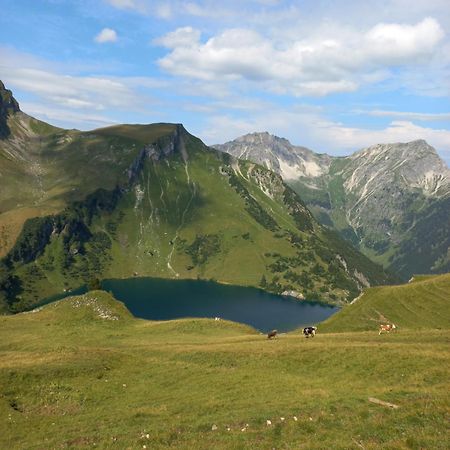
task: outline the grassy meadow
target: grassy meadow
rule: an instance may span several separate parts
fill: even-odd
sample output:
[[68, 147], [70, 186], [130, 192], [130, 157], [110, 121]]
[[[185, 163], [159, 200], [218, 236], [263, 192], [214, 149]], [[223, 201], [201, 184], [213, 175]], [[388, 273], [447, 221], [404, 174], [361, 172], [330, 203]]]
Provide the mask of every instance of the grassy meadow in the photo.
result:
[[[122, 304], [104, 292], [93, 291], [83, 296], [74, 297], [48, 305], [37, 311], [0, 317], [0, 449], [50, 449], [75, 448], [160, 449], [443, 449], [448, 448], [449, 378], [449, 326], [417, 329], [409, 320], [399, 324], [399, 332], [378, 336], [376, 322], [366, 331], [321, 332], [313, 339], [305, 339], [298, 330], [270, 340], [252, 328], [232, 322], [196, 319], [155, 322], [133, 318]], [[394, 317], [393, 301], [387, 306], [381, 303], [376, 305], [385, 316]], [[395, 408], [369, 402], [371, 397], [399, 406]], [[346, 309], [334, 318], [334, 328], [338, 330], [339, 316], [346, 320]], [[445, 315], [448, 309], [444, 303], [436, 315]], [[432, 289], [427, 291], [430, 298], [435, 295]], [[364, 297], [349, 308], [363, 303]]]
[[368, 289], [352, 304], [345, 306], [338, 315], [332, 316], [322, 324], [321, 331], [362, 331], [375, 329], [379, 323], [393, 323], [400, 328], [427, 330], [431, 328], [444, 329], [450, 329], [450, 313], [449, 309], [450, 291], [450, 274], [414, 277], [411, 283], [394, 286], [375, 287]]

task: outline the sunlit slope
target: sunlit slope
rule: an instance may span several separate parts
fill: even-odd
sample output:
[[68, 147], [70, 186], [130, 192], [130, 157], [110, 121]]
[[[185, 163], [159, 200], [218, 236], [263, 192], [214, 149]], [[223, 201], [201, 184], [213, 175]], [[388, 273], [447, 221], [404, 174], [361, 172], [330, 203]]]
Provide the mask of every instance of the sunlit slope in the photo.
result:
[[0, 139], [0, 177], [2, 185], [0, 192], [0, 257], [5, 256], [12, 247], [22, 228], [23, 224], [28, 218], [59, 213], [72, 202], [83, 200], [88, 195], [101, 188], [111, 190], [127, 182], [130, 168], [139, 155], [145, 145], [149, 145], [166, 135], [171, 135], [176, 128], [176, 124], [161, 124], [108, 127], [90, 132], [60, 129], [41, 122], [19, 111], [7, 118], [11, 134], [7, 139]]
[[[449, 406], [449, 331], [402, 329], [400, 333], [379, 337], [377, 332], [325, 334], [320, 333], [313, 339], [306, 339], [297, 331], [271, 340], [246, 326], [230, 322], [202, 319], [153, 322], [132, 318], [122, 305], [103, 292], [97, 291], [49, 305], [36, 312], [0, 318], [0, 417], [0, 448], [16, 449], [51, 448], [80, 448], [223, 449], [238, 448], [377, 449], [384, 448], [407, 449], [416, 448], [445, 449], [449, 438], [446, 414]], [[395, 409], [371, 403], [368, 397], [398, 405]]]
[[[242, 285], [258, 286], [274, 292], [297, 290], [307, 298], [335, 302], [352, 299], [366, 283], [377, 284], [389, 282], [390, 278], [380, 268], [316, 222], [299, 197], [283, 183], [279, 176], [255, 164], [239, 161], [207, 147], [198, 139], [186, 132], [182, 126], [175, 126], [169, 135], [162, 133], [157, 139], [155, 133], [160, 129], [137, 126], [137, 135], [149, 140], [148, 129], [156, 140], [153, 144], [146, 144], [128, 166], [123, 183], [93, 191], [82, 200], [70, 203], [61, 214], [28, 222], [7, 258], [24, 291], [12, 301], [12, 310], [20, 310], [46, 296], [88, 283], [94, 278], [149, 276], [172, 278], [201, 278]], [[95, 132], [96, 136], [108, 133], [130, 134], [133, 126], [113, 127]], [[121, 174], [116, 167], [111, 172]], [[168, 125], [157, 125], [165, 130]]]
[[423, 330], [437, 328], [450, 329], [450, 274], [443, 275], [420, 277], [415, 281], [404, 285], [376, 287], [367, 289], [361, 297], [354, 303], [346, 306], [337, 314], [324, 321], [320, 327], [321, 331], [334, 332], [364, 330], [376, 330], [380, 323], [394, 323], [398, 328], [399, 333], [403, 328], [419, 329]]

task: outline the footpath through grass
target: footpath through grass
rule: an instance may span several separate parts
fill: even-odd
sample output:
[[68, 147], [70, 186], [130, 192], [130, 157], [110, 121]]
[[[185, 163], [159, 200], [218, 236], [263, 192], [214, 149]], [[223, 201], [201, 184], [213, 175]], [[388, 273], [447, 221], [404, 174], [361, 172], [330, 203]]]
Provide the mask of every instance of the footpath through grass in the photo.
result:
[[[75, 297], [44, 307], [41, 311], [0, 318], [0, 449], [115, 448], [119, 449], [164, 448], [189, 449], [448, 449], [449, 373], [449, 330], [416, 331], [403, 329], [396, 334], [378, 336], [377, 331], [355, 333], [319, 334], [313, 339], [305, 339], [296, 331], [271, 340], [248, 327], [230, 322], [201, 319], [152, 322], [132, 318], [124, 307], [105, 293], [97, 291], [81, 297]], [[400, 406], [396, 410], [368, 402], [369, 396]]]

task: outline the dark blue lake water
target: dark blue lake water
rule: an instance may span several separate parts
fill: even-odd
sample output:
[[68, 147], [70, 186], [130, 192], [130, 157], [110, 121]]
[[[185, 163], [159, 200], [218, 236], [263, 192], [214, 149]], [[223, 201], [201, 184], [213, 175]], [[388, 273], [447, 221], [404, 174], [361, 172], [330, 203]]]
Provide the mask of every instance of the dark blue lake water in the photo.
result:
[[[153, 278], [132, 278], [130, 279], [115, 279], [103, 280], [101, 284], [104, 290], [112, 293], [116, 299], [122, 301], [134, 316], [150, 320], [167, 320], [179, 318], [193, 317], [212, 318], [216, 317], [246, 324], [264, 332], [275, 329], [282, 333], [303, 326], [317, 324], [337, 312], [340, 308], [312, 301], [300, 301], [294, 298], [271, 294], [255, 288], [221, 284], [209, 281], [195, 280], [173, 280]], [[86, 287], [81, 287], [75, 290], [47, 298], [41, 304], [46, 304], [66, 297], [70, 295], [79, 295], [86, 292]]]
[[134, 316], [151, 320], [167, 320], [186, 317], [218, 317], [250, 325], [264, 332], [273, 329], [280, 331], [289, 331], [304, 325], [314, 324], [324, 320], [337, 311], [337, 307], [330, 306], [315, 302], [299, 301], [295, 299], [272, 294], [253, 288], [219, 284], [214, 282], [195, 280], [173, 280], [149, 278], [103, 280], [102, 285], [104, 290], [112, 292], [115, 298], [123, 302]]

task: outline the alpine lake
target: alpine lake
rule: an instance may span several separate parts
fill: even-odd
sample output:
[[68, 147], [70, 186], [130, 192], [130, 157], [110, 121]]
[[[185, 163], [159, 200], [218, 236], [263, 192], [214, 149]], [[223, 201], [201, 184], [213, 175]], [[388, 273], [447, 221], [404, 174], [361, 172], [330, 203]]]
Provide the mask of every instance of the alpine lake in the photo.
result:
[[[218, 318], [243, 323], [251, 326], [262, 332], [267, 332], [273, 329], [283, 332], [291, 331], [299, 327], [316, 324], [324, 320], [339, 310], [338, 307], [313, 301], [299, 300], [295, 298], [268, 293], [260, 289], [223, 284], [211, 281], [197, 280], [177, 280], [153, 278], [129, 278], [127, 279], [106, 279], [101, 282], [102, 289], [111, 293], [117, 299], [123, 303], [135, 317], [157, 321], [184, 318]], [[70, 295], [78, 295], [86, 292], [86, 287], [81, 288], [46, 299], [43, 304], [62, 299]]]

